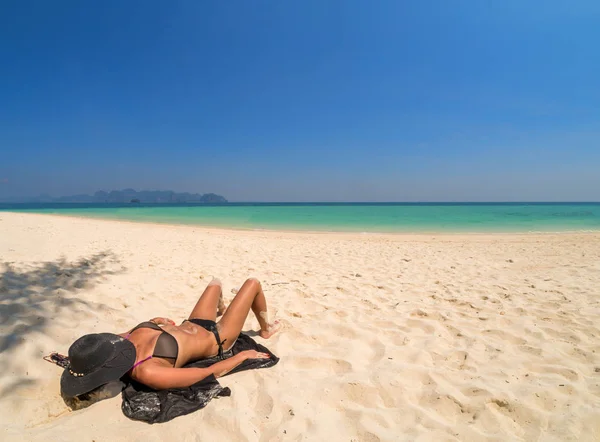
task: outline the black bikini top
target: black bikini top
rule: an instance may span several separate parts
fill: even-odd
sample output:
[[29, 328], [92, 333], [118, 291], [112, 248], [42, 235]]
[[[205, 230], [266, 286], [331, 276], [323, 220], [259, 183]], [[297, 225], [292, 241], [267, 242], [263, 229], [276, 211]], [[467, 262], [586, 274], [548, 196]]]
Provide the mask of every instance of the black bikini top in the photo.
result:
[[158, 325], [150, 321], [146, 321], [139, 324], [130, 331], [128, 336], [136, 330], [140, 328], [150, 328], [161, 332], [153, 351], [152, 357], [157, 357], [177, 360], [178, 354], [178, 343], [174, 336], [165, 331]]

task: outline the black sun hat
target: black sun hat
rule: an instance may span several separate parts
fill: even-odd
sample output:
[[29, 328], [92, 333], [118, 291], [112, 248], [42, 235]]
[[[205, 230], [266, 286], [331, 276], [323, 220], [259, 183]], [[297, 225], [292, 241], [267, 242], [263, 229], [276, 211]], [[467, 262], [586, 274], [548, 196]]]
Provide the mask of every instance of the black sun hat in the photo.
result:
[[68, 353], [70, 366], [64, 370], [61, 379], [61, 390], [65, 395], [73, 397], [86, 393], [102, 385], [120, 378], [133, 367], [136, 357], [135, 346], [129, 341], [117, 335], [109, 333], [98, 333], [85, 335], [76, 340], [69, 349]]

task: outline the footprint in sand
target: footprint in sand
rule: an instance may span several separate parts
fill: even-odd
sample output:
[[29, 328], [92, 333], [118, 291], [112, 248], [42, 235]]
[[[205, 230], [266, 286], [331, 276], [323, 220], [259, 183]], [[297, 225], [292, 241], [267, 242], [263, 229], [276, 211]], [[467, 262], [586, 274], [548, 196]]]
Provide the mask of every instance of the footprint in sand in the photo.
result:
[[530, 355], [538, 356], [538, 357], [542, 355], [542, 350], [539, 348], [534, 347], [527, 345], [522, 345], [518, 346], [519, 350], [524, 352]]
[[480, 388], [478, 387], [470, 386], [465, 388], [461, 389], [461, 393], [465, 396], [470, 397], [487, 397], [491, 398], [492, 394], [489, 390]]
[[555, 365], [549, 365], [546, 364], [542, 365], [532, 365], [529, 367], [529, 371], [534, 373], [538, 373], [542, 375], [557, 375], [571, 382], [576, 382], [580, 380], [580, 375], [575, 371], [569, 368]]
[[557, 405], [557, 401], [555, 395], [546, 391], [542, 391], [537, 392], [533, 393], [528, 402], [532, 403], [534, 407], [537, 407], [545, 411], [551, 412], [556, 410]]
[[523, 430], [522, 438], [525, 440], [538, 440], [541, 421], [543, 418], [536, 410], [516, 402], [505, 399], [491, 399], [486, 405], [487, 410], [491, 412], [498, 420], [506, 422], [513, 426], [516, 424]]
[[410, 340], [409, 336], [405, 333], [399, 331], [397, 332], [391, 331], [389, 332], [384, 332], [384, 336], [386, 337], [386, 340], [395, 346], [405, 346], [409, 344]]
[[344, 311], [340, 310], [336, 310], [334, 313], [337, 317], [342, 318], [346, 318], [348, 315], [348, 313]]
[[258, 415], [264, 416], [268, 416], [272, 413], [274, 404], [272, 396], [266, 392], [264, 387], [265, 385], [264, 379], [262, 374], [256, 373], [254, 377], [257, 384], [256, 392], [257, 391], [255, 404], [253, 408]]
[[464, 351], [455, 351], [445, 358], [446, 364], [448, 366], [455, 369], [462, 370], [468, 369], [472, 369], [468, 363], [468, 353]]
[[375, 427], [389, 428], [389, 425], [382, 419], [372, 414], [367, 414], [361, 411], [350, 410], [346, 409], [345, 413], [353, 424], [353, 429], [356, 434], [356, 438], [351, 438], [349, 442], [381, 442], [381, 438], [372, 432], [368, 430], [365, 424], [365, 417], [376, 421]]
[[435, 328], [433, 326], [422, 320], [414, 319], [410, 319], [406, 321], [406, 325], [414, 329], [418, 329], [422, 331], [424, 333], [422, 334], [430, 335], [434, 333], [435, 332]]
[[325, 371], [329, 374], [333, 374], [340, 375], [348, 373], [352, 371], [352, 364], [344, 360], [340, 359], [318, 358], [314, 357], [292, 356], [289, 362], [295, 367], [302, 370], [319, 370], [320, 372]]
[[528, 342], [526, 340], [516, 336], [512, 334], [502, 330], [492, 329], [487, 329], [482, 332], [487, 336], [493, 336], [514, 345], [524, 345]]
[[541, 331], [555, 339], [559, 339], [568, 342], [576, 343], [576, 344], [581, 342], [581, 339], [573, 334], [572, 332], [562, 332], [549, 327], [540, 327]]
[[370, 348], [373, 352], [373, 354], [371, 357], [370, 362], [372, 363], [376, 363], [380, 361], [384, 357], [385, 353], [385, 346], [378, 340], [374, 339], [372, 340], [371, 340], [369, 344]]
[[373, 321], [372, 325], [379, 330], [394, 330], [397, 328], [397, 324], [391, 321], [385, 320], [375, 320], [377, 321]]
[[358, 336], [355, 328], [345, 325], [340, 325], [334, 324], [327, 328], [327, 330], [332, 330], [336, 338], [351, 339], [356, 339]]
[[332, 391], [331, 398], [340, 397], [358, 404], [364, 407], [373, 408], [379, 408], [383, 402], [378, 390], [378, 388], [363, 383], [353, 382], [344, 383], [335, 387]]
[[418, 402], [419, 406], [424, 407], [434, 414], [437, 419], [451, 425], [455, 423], [463, 415], [472, 415], [474, 410], [464, 404], [456, 398], [448, 394], [440, 394], [434, 391], [423, 395]]

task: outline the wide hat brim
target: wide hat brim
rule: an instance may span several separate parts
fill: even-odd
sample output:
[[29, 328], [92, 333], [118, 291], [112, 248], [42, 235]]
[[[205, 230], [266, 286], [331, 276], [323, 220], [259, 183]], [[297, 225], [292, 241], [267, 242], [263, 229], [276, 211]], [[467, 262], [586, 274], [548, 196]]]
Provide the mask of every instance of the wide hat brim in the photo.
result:
[[91, 391], [100, 386], [112, 381], [119, 379], [129, 371], [135, 363], [136, 353], [135, 347], [131, 342], [113, 334], [108, 333], [102, 334], [112, 338], [118, 337], [119, 339], [114, 342], [115, 349], [113, 358], [109, 360], [93, 372], [80, 376], [73, 375], [67, 367], [62, 374], [60, 384], [62, 393], [69, 397], [77, 396]]

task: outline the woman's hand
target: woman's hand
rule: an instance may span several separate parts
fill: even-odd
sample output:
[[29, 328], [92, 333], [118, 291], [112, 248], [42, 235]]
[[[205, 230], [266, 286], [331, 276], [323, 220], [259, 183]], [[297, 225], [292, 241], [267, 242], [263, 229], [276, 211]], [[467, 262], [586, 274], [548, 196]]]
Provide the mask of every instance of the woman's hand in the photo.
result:
[[169, 318], [159, 317], [157, 317], [152, 319], [149, 321], [157, 324], [158, 325], [175, 325], [175, 322]]
[[251, 359], [270, 359], [270, 355], [268, 354], [269, 353], [259, 352], [255, 350], [247, 350], [239, 353], [243, 358], [244, 360]]

